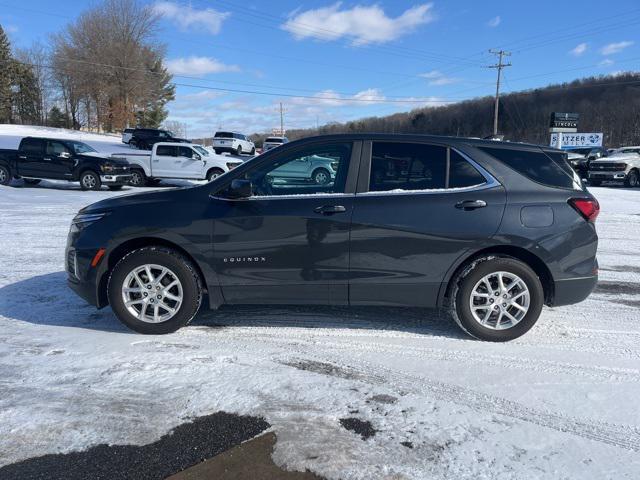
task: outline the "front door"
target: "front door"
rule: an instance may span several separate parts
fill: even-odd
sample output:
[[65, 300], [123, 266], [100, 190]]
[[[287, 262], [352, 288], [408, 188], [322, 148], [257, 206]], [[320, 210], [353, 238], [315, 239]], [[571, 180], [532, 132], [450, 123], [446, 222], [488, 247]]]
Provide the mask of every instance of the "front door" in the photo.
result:
[[352, 304], [404, 305], [430, 307], [435, 307], [439, 290], [449, 268], [468, 251], [482, 248], [497, 230], [505, 207], [505, 190], [484, 169], [455, 150], [445, 146], [416, 143], [373, 142], [365, 145], [352, 221], [350, 267], [350, 300]]
[[[233, 200], [224, 197], [224, 191], [217, 193], [214, 206], [215, 216], [213, 237], [214, 265], [219, 277], [224, 298], [227, 303], [302, 304], [348, 304], [349, 246], [349, 231], [355, 191], [355, 181], [360, 152], [360, 142], [331, 142], [283, 150], [281, 154], [264, 162], [255, 161], [255, 166], [243, 173], [242, 178], [252, 181], [253, 196], [247, 199]], [[332, 157], [338, 170], [334, 180], [324, 185], [301, 182], [277, 175], [278, 168], [312, 154]]]
[[45, 151], [45, 161], [47, 162], [49, 171], [49, 178], [62, 179], [70, 179], [73, 173], [74, 163], [70, 149], [62, 142], [54, 140], [47, 140]]
[[178, 158], [181, 162], [179, 165], [179, 178], [200, 179], [204, 178], [203, 171], [204, 164], [201, 154], [199, 159], [194, 157], [196, 156], [196, 152], [192, 148], [184, 146], [178, 146]]

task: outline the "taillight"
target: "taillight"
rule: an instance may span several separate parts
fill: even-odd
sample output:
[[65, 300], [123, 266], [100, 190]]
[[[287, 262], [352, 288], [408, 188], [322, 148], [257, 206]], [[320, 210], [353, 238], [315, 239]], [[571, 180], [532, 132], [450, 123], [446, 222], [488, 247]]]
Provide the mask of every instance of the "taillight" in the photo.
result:
[[568, 201], [570, 205], [588, 221], [591, 222], [595, 222], [600, 210], [599, 204], [597, 200], [593, 198], [573, 198]]

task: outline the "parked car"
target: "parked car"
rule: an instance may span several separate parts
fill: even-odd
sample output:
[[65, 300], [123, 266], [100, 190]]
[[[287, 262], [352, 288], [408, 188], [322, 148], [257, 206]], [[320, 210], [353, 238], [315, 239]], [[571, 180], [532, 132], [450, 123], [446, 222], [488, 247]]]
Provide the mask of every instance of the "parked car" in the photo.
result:
[[318, 185], [327, 185], [334, 181], [339, 163], [339, 158], [326, 157], [315, 155], [299, 158], [294, 161], [288, 162], [270, 172], [267, 176], [268, 181], [278, 183], [289, 183], [312, 182]]
[[607, 150], [601, 147], [588, 147], [582, 148], [574, 148], [567, 150], [568, 159], [572, 167], [580, 176], [580, 178], [588, 178], [588, 167], [590, 162], [607, 156], [608, 155]]
[[254, 156], [256, 151], [254, 143], [245, 135], [237, 132], [219, 131], [215, 133], [213, 140], [213, 146], [216, 154], [220, 154], [224, 152], [232, 153], [236, 155], [249, 154]]
[[264, 140], [263, 145], [263, 153], [269, 150], [285, 144], [289, 142], [288, 138], [283, 136], [278, 137], [268, 137]]
[[588, 176], [589, 183], [594, 186], [599, 186], [605, 181], [623, 182], [626, 187], [636, 187], [640, 186], [640, 146], [634, 147], [624, 147], [614, 150], [612, 154], [605, 158], [601, 158], [590, 162]]
[[126, 144], [129, 144], [133, 136], [133, 134], [135, 130], [134, 128], [126, 128], [123, 130], [122, 137], [122, 142]]
[[169, 178], [173, 179], [212, 180], [243, 163], [240, 161], [215, 155], [200, 145], [179, 143], [161, 142], [154, 145], [150, 154], [114, 154], [114, 158], [122, 158], [130, 164], [131, 176], [131, 186], [144, 186], [152, 183], [157, 180]]
[[[302, 139], [269, 151], [205, 185], [106, 199], [80, 210], [71, 225], [66, 252], [69, 286], [98, 309], [109, 304], [122, 323], [143, 334], [170, 333], [191, 322], [205, 297], [213, 310], [224, 304], [380, 305], [447, 308], [464, 331], [483, 340], [504, 341], [520, 337], [536, 323], [544, 305], [557, 306], [580, 302], [590, 294], [597, 281], [597, 237], [594, 223], [600, 206], [566, 162], [562, 151], [530, 145], [459, 138], [414, 135], [352, 134]], [[333, 158], [336, 176], [330, 183], [278, 184], [268, 178], [285, 165], [309, 157]]]
[[43, 179], [64, 180], [78, 182], [83, 190], [99, 190], [103, 184], [107, 186], [112, 190], [118, 190], [128, 183], [131, 177], [127, 161], [108, 158], [97, 153], [95, 149], [80, 141], [49, 138], [26, 137], [21, 140], [18, 150], [0, 150], [0, 184], [6, 185], [10, 183], [13, 178], [22, 178], [26, 184], [36, 185]]
[[133, 132], [129, 143], [130, 145], [142, 150], [149, 150], [157, 143], [162, 142], [185, 143], [192, 143], [188, 140], [176, 137], [175, 137], [173, 133], [167, 130], [140, 128], [136, 128]]

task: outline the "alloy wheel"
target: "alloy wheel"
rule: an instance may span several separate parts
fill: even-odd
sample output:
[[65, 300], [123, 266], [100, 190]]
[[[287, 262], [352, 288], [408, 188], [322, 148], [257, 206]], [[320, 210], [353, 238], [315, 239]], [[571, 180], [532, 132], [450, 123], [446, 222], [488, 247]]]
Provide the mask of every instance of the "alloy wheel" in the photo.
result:
[[93, 175], [89, 174], [83, 176], [82, 181], [82, 185], [87, 189], [92, 189], [96, 187], [97, 183], [96, 179]]
[[126, 277], [122, 286], [122, 297], [125, 307], [129, 313], [139, 320], [146, 323], [160, 323], [168, 321], [176, 315], [182, 304], [184, 296], [182, 285], [176, 274], [166, 267], [155, 264], [146, 264], [134, 268]]
[[531, 299], [531, 295], [528, 287], [522, 278], [510, 272], [499, 271], [490, 273], [479, 280], [473, 288], [469, 301], [471, 312], [474, 320], [484, 327], [495, 330], [502, 330], [511, 328], [523, 320], [529, 310]]

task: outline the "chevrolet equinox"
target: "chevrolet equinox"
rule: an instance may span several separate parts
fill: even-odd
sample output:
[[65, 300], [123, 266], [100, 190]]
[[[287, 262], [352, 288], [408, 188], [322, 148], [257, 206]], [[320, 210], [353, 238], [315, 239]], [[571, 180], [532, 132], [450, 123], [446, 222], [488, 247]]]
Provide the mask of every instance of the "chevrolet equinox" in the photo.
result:
[[[505, 341], [520, 337], [536, 323], [544, 305], [557, 306], [580, 302], [590, 294], [597, 281], [597, 237], [594, 222], [600, 208], [596, 199], [586, 190], [561, 151], [533, 145], [458, 138], [413, 135], [353, 134], [308, 138], [283, 145], [249, 161], [205, 185], [110, 198], [81, 209], [72, 222], [65, 256], [70, 287], [95, 307], [110, 306], [120, 320], [132, 330], [150, 335], [173, 332], [193, 320], [204, 300], [213, 310], [224, 304], [374, 305], [445, 308], [464, 331], [480, 340]], [[302, 176], [280, 176], [290, 164], [311, 157], [327, 159], [335, 172], [325, 183]]]

